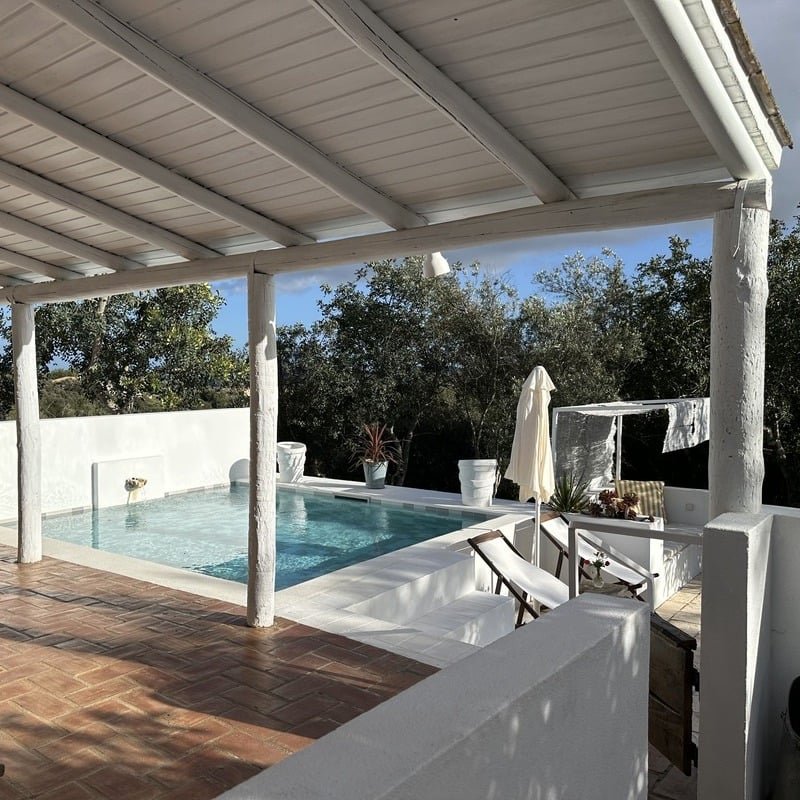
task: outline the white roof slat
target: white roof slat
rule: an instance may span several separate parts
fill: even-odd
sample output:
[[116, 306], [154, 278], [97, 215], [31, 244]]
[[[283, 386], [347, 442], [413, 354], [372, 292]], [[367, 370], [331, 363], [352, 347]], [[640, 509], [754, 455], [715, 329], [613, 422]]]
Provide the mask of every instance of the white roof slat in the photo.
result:
[[571, 182], [581, 197], [594, 197], [610, 194], [647, 189], [664, 189], [674, 186], [729, 180], [729, 175], [716, 156], [705, 156], [698, 158], [692, 158], [674, 162], [665, 162], [629, 169], [605, 171], [573, 177]]
[[[33, 3], [16, 3], [7, 4], [0, 12], [3, 35], [0, 39], [0, 59], [5, 60], [13, 56], [21, 55], [25, 49], [40, 41], [50, 33], [65, 26], [59, 21]], [[67, 30], [60, 33], [69, 38], [74, 36], [74, 32]]]
[[461, 41], [488, 31], [494, 31], [513, 26], [534, 23], [544, 26], [546, 18], [583, 8], [589, 13], [602, 14], [597, 9], [597, 0], [536, 0], [535, 4], [527, 0], [501, 0], [497, 2], [442, 2], [432, 3], [421, 0], [413, 0], [383, 9], [381, 3], [370, 2], [371, 7], [404, 38], [415, 41], [422, 46], [424, 41], [433, 40]]
[[690, 112], [686, 111], [681, 113], [670, 113], [661, 117], [649, 116], [644, 119], [628, 121], [621, 132], [619, 124], [615, 123], [603, 126], [599, 125], [593, 128], [578, 128], [566, 134], [542, 136], [536, 140], [542, 142], [543, 147], [552, 151], [589, 147], [631, 139], [661, 134], [672, 128], [681, 135], [685, 135], [688, 130], [696, 131], [696, 126]]
[[590, 52], [551, 62], [547, 70], [538, 65], [522, 71], [513, 70], [475, 77], [465, 83], [477, 101], [483, 103], [496, 97], [521, 92], [542, 90], [548, 86], [564, 83], [565, 91], [569, 91], [569, 82], [595, 78], [613, 82], [615, 75], [624, 78], [628, 72], [656, 63], [648, 43], [638, 42], [608, 51]]
[[480, 99], [482, 104], [495, 115], [502, 116], [519, 109], [526, 109], [548, 107], [552, 104], [577, 98], [590, 97], [600, 97], [607, 93], [642, 87], [646, 90], [648, 86], [658, 85], [668, 82], [661, 66], [654, 60], [634, 66], [596, 72], [571, 78], [564, 78], [535, 85], [529, 84], [524, 88], [508, 91], [503, 77], [488, 79], [483, 83], [490, 92]]
[[698, 133], [696, 126], [692, 125], [684, 129], [674, 128], [647, 133], [641, 136], [629, 136], [602, 142], [584, 141], [578, 144], [569, 145], [555, 139], [543, 148], [543, 152], [552, 164], [565, 166], [585, 162], [598, 161], [641, 152], [645, 143], [655, 152], [662, 152], [682, 147], [693, 148], [697, 146], [704, 146], [703, 152], [714, 155], [704, 137]]
[[613, 157], [590, 159], [578, 161], [569, 160], [569, 169], [564, 168], [564, 173], [569, 179], [575, 176], [630, 169], [652, 165], [659, 162], [670, 163], [683, 160], [713, 156], [713, 152], [709, 153], [708, 143], [704, 142], [697, 144], [689, 144], [656, 148], [650, 153], [636, 151]]
[[127, 27], [96, 4], [82, 0], [63, 5], [56, 0], [38, 0], [39, 4], [120, 54], [128, 61], [194, 102], [210, 111], [234, 128], [314, 177], [352, 204], [398, 228], [414, 227], [425, 223], [424, 219], [363, 182], [341, 165], [329, 160], [319, 150], [259, 109], [241, 100], [220, 85], [202, 75], [203, 64], [194, 65], [180, 60], [180, 53], [172, 53], [161, 48], [155, 40], [158, 36], [148, 39], [146, 34]]
[[68, 49], [44, 46], [32, 47], [24, 53], [24, 58], [7, 59], [2, 66], [3, 80], [23, 92], [22, 80], [34, 78], [41, 81], [52, 91], [106, 68], [116, 57], [81, 37], [81, 44], [77, 47]]
[[458, 40], [440, 37], [438, 42], [432, 39], [428, 45], [421, 41], [426, 28], [410, 34], [410, 42], [426, 57], [453, 78], [454, 67], [481, 63], [494, 59], [497, 63], [497, 53], [504, 53], [494, 68], [511, 63], [530, 65], [530, 51], [537, 50], [537, 64], [545, 63], [545, 59], [555, 61], [573, 52], [575, 41], [579, 39], [584, 42], [586, 52], [594, 52], [643, 40], [642, 35], [623, 3], [613, 0], [603, 0], [585, 8], [572, 9], [550, 16], [493, 30], [482, 31], [470, 37]]
[[643, 44], [642, 35], [634, 22], [630, 20], [603, 27], [599, 29], [570, 31], [555, 39], [540, 41], [503, 52], [502, 58], [498, 58], [496, 53], [479, 56], [472, 54], [467, 50], [459, 60], [453, 59], [441, 67], [446, 74], [469, 91], [470, 81], [515, 72], [528, 76], [533, 84], [557, 77], [558, 64], [580, 57], [612, 53], [619, 48], [628, 48]]
[[[194, 56], [222, 46], [231, 53], [241, 46], [242, 51], [257, 46], [254, 41], [260, 38], [262, 46], [271, 48], [273, 43], [288, 40], [287, 33], [301, 31], [314, 22], [307, 13], [308, 9], [304, 2], [296, 0], [250, 0], [244, 3], [237, 0], [224, 5], [217, 0], [194, 0], [190, 3], [162, 3], [162, 8], [142, 16], [136, 2], [104, 2], [103, 6], [116, 16], [151, 38], [156, 38], [163, 47], [194, 62]], [[233, 40], [236, 48], [230, 47]]]
[[363, 147], [384, 142], [395, 142], [413, 134], [438, 131], [438, 135], [445, 136], [445, 130], [451, 127], [448, 121], [442, 119], [442, 115], [432, 108], [421, 113], [404, 114], [402, 109], [406, 107], [404, 101], [398, 101], [349, 115], [344, 115], [317, 123], [302, 127], [326, 152], [334, 153], [351, 148]]
[[[107, 112], [99, 106], [103, 98], [125, 88], [130, 82], [142, 81], [136, 84], [138, 95], [133, 99], [138, 102], [152, 95], [162, 94], [165, 90], [163, 86], [149, 80], [139, 72], [95, 44], [86, 42], [80, 52], [80, 56], [85, 59], [95, 53], [99, 65], [91, 70], [75, 75], [68, 80], [53, 79], [54, 75], [59, 75], [59, 63], [54, 64], [51, 70], [47, 69], [32, 73], [14, 82], [15, 89], [58, 111], [66, 113], [75, 120], [87, 124], [105, 116]], [[94, 100], [99, 102], [96, 110], [91, 107]]]
[[[581, 196], [722, 178], [722, 165], [622, 0], [364, 0], [411, 47], [415, 47]], [[305, 0], [97, 0], [98, 4], [245, 100], [396, 202], [438, 221], [534, 204], [537, 198], [440, 110], [360, 50]], [[64, 24], [42, 4], [0, 0], [0, 80], [73, 118], [90, 129], [237, 203], [301, 231], [333, 237], [377, 231], [387, 227], [271, 152], [254, 130], [223, 122], [79, 32], [80, 19]], [[0, 111], [0, 157], [119, 209], [211, 247], [222, 241], [232, 248], [272, 246], [263, 236], [217, 216], [221, 207], [207, 197], [167, 180], [171, 192], [151, 182], [164, 174], [141, 167], [147, 180], [17, 117]], [[94, 220], [10, 187], [0, 186], [0, 208], [96, 247], [153, 261], [170, 258], [167, 252]], [[712, 5], [695, 3], [695, 24], [706, 49], [710, 69], [716, 69], [754, 140], [760, 134], [748, 108], [753, 99], [724, 61], [728, 53], [705, 14]], [[30, 248], [55, 265], [77, 263], [72, 257], [11, 236], [15, 249]], [[17, 105], [18, 110], [49, 126], [51, 119]], [[96, 139], [76, 137], [83, 146], [96, 146]], [[193, 203], [205, 201], [218, 212], [211, 213]], [[119, 151], [98, 148], [110, 159]]]
[[532, 107], [510, 111], [506, 115], [510, 121], [508, 127], [512, 130], [519, 129], [516, 135], [524, 137], [527, 129], [534, 135], [542, 135], [540, 131], [549, 130], [554, 135], [567, 131], [573, 130], [573, 123], [583, 117], [593, 114], [592, 127], [612, 124], [621, 109], [644, 109], [635, 119], [647, 118], [649, 109], [647, 105], [659, 101], [671, 101], [676, 113], [682, 113], [687, 109], [681, 99], [675, 95], [672, 85], [668, 80], [645, 86], [626, 87], [622, 89], [605, 92], [601, 95], [588, 95], [584, 97], [576, 97], [550, 103], [540, 108]]
[[[285, 48], [265, 52], [261, 50], [245, 57], [240, 56], [236, 62], [213, 70], [215, 78], [243, 96], [256, 96], [259, 91], [256, 87], [261, 84], [274, 86], [276, 94], [287, 90], [297, 79], [294, 73], [315, 74], [339, 74], [363, 67], [366, 63], [364, 55], [358, 50], [338, 31], [329, 26], [320, 32], [307, 37], [301, 45], [291, 48], [289, 53], [284, 52]], [[263, 95], [270, 93], [267, 88], [260, 90]]]
[[410, 182], [437, 176], [457, 175], [461, 178], [472, 179], [475, 174], [510, 177], [509, 185], [520, 182], [510, 175], [491, 156], [480, 150], [447, 156], [436, 155], [435, 150], [427, 155], [422, 154], [416, 159], [400, 157], [388, 164], [382, 158], [361, 166], [360, 170], [374, 183], [389, 187], [402, 186]]

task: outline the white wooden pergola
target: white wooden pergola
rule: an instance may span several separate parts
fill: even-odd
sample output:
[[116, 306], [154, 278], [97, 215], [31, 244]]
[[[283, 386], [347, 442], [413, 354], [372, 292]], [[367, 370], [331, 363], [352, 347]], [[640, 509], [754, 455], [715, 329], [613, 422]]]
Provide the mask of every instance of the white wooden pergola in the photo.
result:
[[1, 0], [0, 22], [0, 301], [11, 304], [19, 452], [19, 561], [41, 559], [39, 422], [36, 377], [34, 305], [247, 275], [251, 369], [251, 493], [248, 622], [258, 627], [272, 624], [274, 611], [275, 455], [277, 404], [274, 274], [542, 235], [714, 217], [711, 485], [712, 511], [754, 511], [760, 506], [764, 323], [771, 174], [791, 141], [730, 0], [252, 0], [186, 3], [179, 0]]

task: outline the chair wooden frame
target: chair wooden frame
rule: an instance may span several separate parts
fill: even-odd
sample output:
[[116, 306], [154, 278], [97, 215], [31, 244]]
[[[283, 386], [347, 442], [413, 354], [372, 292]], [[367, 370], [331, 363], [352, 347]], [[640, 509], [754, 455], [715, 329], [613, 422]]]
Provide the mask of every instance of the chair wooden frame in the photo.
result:
[[[541, 525], [540, 530], [557, 550], [558, 554], [556, 565], [554, 572], [555, 577], [560, 578], [564, 562], [569, 560], [569, 548], [551, 534], [545, 527]], [[639, 591], [646, 587], [647, 580], [643, 578], [637, 583], [629, 582], [619, 578], [613, 583], [623, 588], [635, 599], [644, 602]], [[541, 518], [541, 522], [545, 523], [555, 518], [559, 518], [569, 527], [569, 521], [564, 515], [557, 512], [545, 512]], [[584, 567], [589, 561], [580, 557], [579, 562], [580, 577], [590, 581], [592, 577]], [[658, 573], [653, 573], [653, 578], [658, 577]], [[609, 572], [613, 575], [613, 568]]]
[[505, 537], [501, 531], [493, 530], [467, 540], [475, 551], [488, 566], [496, 577], [494, 593], [499, 594], [502, 586], [506, 587], [519, 603], [519, 609], [515, 625], [517, 628], [524, 624], [523, 619], [526, 610], [535, 619], [539, 618], [539, 613], [530, 601], [535, 600], [545, 607], [549, 607], [534, 596], [533, 592], [522, 588], [506, 577], [490, 557], [480, 548], [483, 543], [500, 539], [508, 546], [515, 556], [525, 562], [526, 568], [539, 571], [551, 581], [552, 577], [548, 573], [533, 565], [523, 556], [510, 540]]

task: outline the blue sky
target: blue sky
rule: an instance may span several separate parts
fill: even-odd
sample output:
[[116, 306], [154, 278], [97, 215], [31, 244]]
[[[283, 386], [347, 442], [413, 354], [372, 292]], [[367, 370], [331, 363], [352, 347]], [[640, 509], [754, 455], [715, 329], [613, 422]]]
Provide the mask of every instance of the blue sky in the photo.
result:
[[[444, 251], [450, 261], [480, 262], [484, 268], [506, 273], [524, 297], [533, 292], [532, 277], [536, 272], [558, 264], [567, 256], [579, 251], [589, 256], [599, 253], [603, 247], [611, 248], [623, 261], [629, 270], [656, 254], [668, 252], [668, 235], [676, 234], [691, 241], [693, 253], [699, 257], [709, 256], [711, 247], [711, 220], [698, 222], [534, 239], [456, 251]], [[745, 28], [762, 63], [786, 122], [796, 138], [800, 139], [800, 52], [796, 39], [800, 26], [800, 0], [738, 0], [737, 5]], [[316, 272], [300, 273], [277, 277], [278, 324], [310, 323], [318, 317], [317, 302], [321, 295], [319, 287], [323, 281], [333, 284], [352, 278], [355, 265]], [[775, 176], [773, 216], [788, 221], [794, 216], [800, 197], [800, 148], [784, 152], [782, 166]], [[215, 284], [227, 301], [215, 325], [217, 332], [231, 334], [240, 346], [246, 342], [246, 298], [243, 279]]]
[[[579, 251], [588, 256], [599, 254], [603, 247], [609, 247], [621, 258], [629, 270], [658, 253], [668, 253], [668, 237], [675, 233], [691, 241], [693, 253], [699, 257], [709, 256], [711, 246], [711, 221], [696, 222], [627, 230], [547, 237], [460, 250], [444, 251], [448, 260], [469, 263], [477, 261], [486, 269], [505, 273], [523, 297], [533, 293], [532, 279], [535, 273], [561, 263], [565, 257]], [[321, 296], [320, 283], [326, 281], [333, 285], [352, 278], [356, 267], [352, 265], [323, 271], [280, 275], [276, 278], [278, 325], [300, 322], [307, 324], [319, 318], [317, 303]], [[213, 285], [225, 296], [226, 304], [220, 313], [214, 326], [217, 332], [231, 335], [239, 345], [245, 345], [247, 335], [245, 279], [222, 281]]]

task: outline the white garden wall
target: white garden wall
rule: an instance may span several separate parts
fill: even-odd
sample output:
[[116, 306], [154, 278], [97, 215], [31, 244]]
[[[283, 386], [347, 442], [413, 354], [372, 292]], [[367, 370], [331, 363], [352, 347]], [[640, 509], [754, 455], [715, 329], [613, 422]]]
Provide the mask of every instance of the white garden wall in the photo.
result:
[[649, 645], [649, 613], [643, 603], [585, 594], [419, 683], [314, 743], [309, 747], [220, 796], [228, 800], [405, 800], [409, 798], [444, 800], [613, 798], [643, 800], [647, 797], [647, 721]]
[[[131, 462], [116, 470], [121, 481], [143, 469], [152, 468], [153, 475], [144, 475], [154, 495], [228, 483], [233, 478], [247, 477], [247, 460], [249, 456], [249, 410], [244, 408], [55, 419], [41, 421], [43, 513], [92, 507], [92, 464], [107, 464], [99, 473], [108, 474], [108, 463], [130, 458]], [[13, 520], [17, 513], [17, 459], [15, 421], [0, 422], [0, 520]], [[112, 502], [126, 502], [127, 493], [122, 492], [112, 495], [105, 493]], [[148, 497], [146, 487], [140, 491], [140, 499]]]
[[764, 797], [769, 778], [767, 743], [774, 720], [770, 718], [771, 682], [771, 617], [774, 604], [771, 590], [771, 536], [773, 517], [769, 514], [743, 514], [725, 513], [708, 523], [704, 531], [702, 620], [701, 714], [700, 725], [698, 800], [755, 800]]
[[767, 760], [766, 769], [768, 775], [773, 775], [777, 767], [776, 758], [783, 731], [781, 713], [786, 709], [790, 684], [800, 673], [800, 509], [770, 508], [774, 513], [772, 530], [770, 575], [771, 623], [772, 630], [769, 672], [771, 694], [767, 721], [768, 725], [763, 745]]

